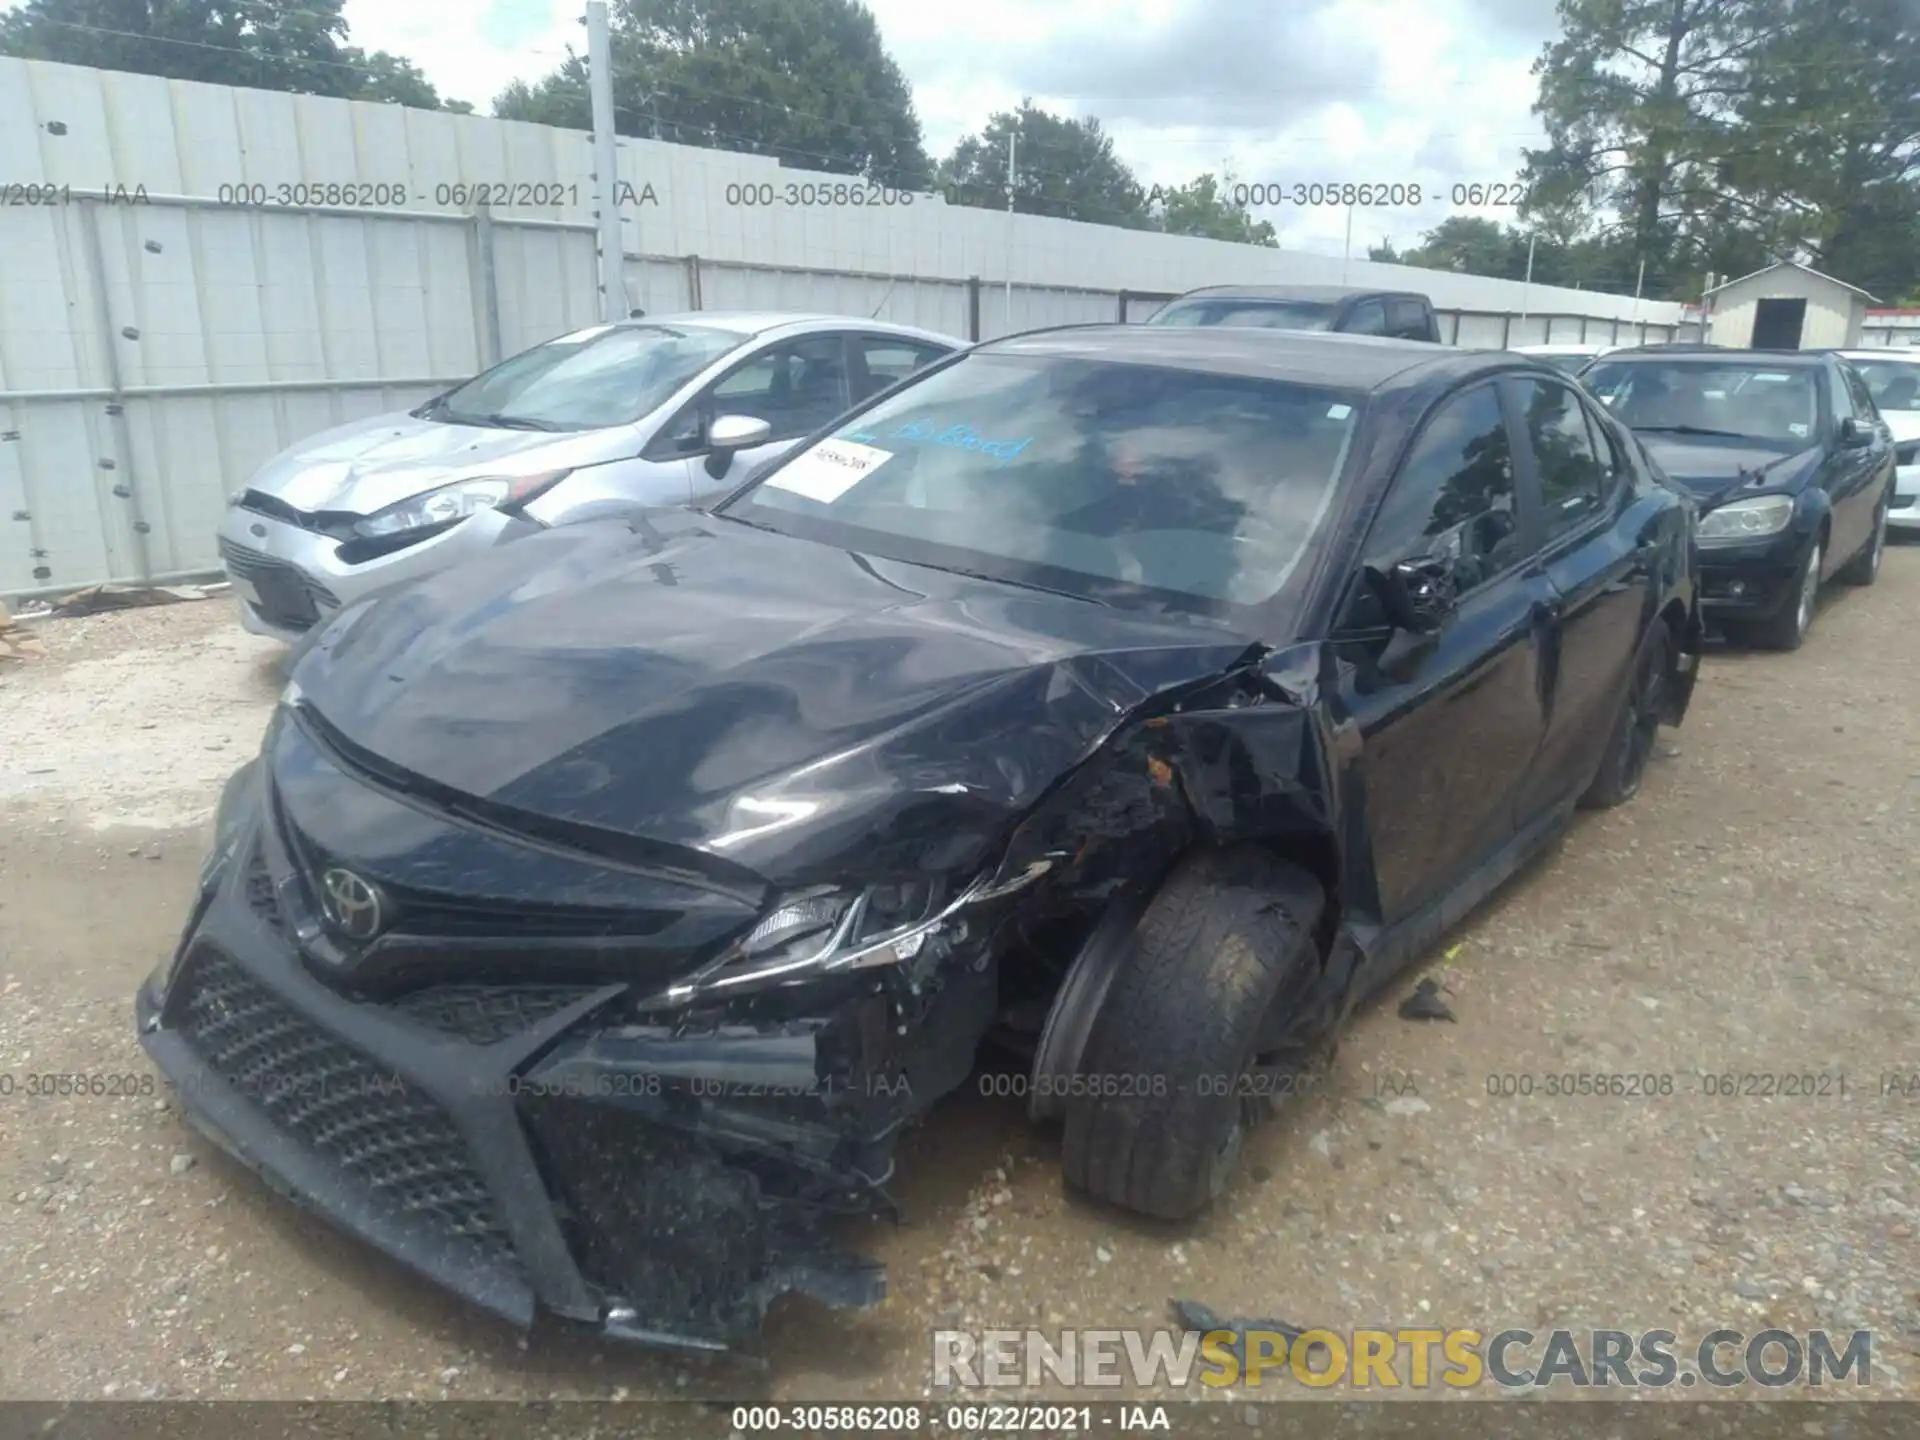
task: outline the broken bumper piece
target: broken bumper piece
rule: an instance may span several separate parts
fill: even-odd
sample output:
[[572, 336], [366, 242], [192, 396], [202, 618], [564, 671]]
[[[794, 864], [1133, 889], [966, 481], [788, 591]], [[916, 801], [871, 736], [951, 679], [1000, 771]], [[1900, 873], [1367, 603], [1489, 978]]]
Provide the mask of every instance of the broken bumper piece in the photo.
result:
[[[771, 1300], [794, 1291], [842, 1308], [872, 1305], [885, 1297], [882, 1267], [837, 1249], [822, 1231], [832, 1217], [885, 1207], [893, 1140], [904, 1123], [963, 1076], [991, 990], [950, 989], [934, 1030], [969, 1038], [966, 1046], [929, 1045], [922, 1027], [897, 1025], [897, 1007], [873, 984], [826, 1018], [712, 1028], [680, 1039], [662, 1027], [612, 1023], [623, 986], [441, 985], [384, 1003], [352, 999], [323, 985], [238, 896], [245, 882], [229, 872], [183, 943], [178, 962], [142, 987], [137, 1004], [140, 1038], [197, 1128], [282, 1193], [445, 1288], [525, 1329], [541, 1310], [624, 1341], [708, 1351], [749, 1350]], [[820, 1080], [829, 1051], [845, 1076], [833, 1084]]]

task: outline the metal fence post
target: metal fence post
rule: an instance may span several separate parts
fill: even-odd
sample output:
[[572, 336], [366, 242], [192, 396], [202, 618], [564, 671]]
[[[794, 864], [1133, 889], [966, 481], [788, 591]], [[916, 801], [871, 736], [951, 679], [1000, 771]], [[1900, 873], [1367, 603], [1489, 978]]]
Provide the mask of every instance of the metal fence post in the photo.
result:
[[685, 257], [689, 292], [689, 308], [694, 311], [703, 310], [701, 263], [698, 254], [690, 254]]
[[981, 282], [978, 275], [968, 277], [967, 285], [968, 317], [968, 339], [976, 344], [981, 338], [981, 312], [980, 308]]
[[493, 224], [489, 206], [481, 204], [474, 210], [473, 221], [474, 248], [477, 267], [477, 284], [481, 301], [483, 368], [489, 368], [503, 359]]
[[1123, 324], [1129, 323], [1129, 305], [1131, 294], [1129, 290], [1123, 289], [1118, 292], [1116, 323]]
[[99, 468], [117, 472], [120, 478], [112, 485], [112, 494], [127, 502], [127, 512], [138, 576], [142, 584], [151, 584], [153, 571], [147, 537], [152, 528], [145, 518], [125, 406], [126, 399], [117, 346], [121, 337], [136, 341], [140, 331], [131, 325], [119, 332], [113, 326], [97, 200], [87, 199], [81, 202], [92, 281], [96, 299], [95, 309], [111, 395], [106, 411], [111, 420], [117, 456], [112, 460], [100, 458]]

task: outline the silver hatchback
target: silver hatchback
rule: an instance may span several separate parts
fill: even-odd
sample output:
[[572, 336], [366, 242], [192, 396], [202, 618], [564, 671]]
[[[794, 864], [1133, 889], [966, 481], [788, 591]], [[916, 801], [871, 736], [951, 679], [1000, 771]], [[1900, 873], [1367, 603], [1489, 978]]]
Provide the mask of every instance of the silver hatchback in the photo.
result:
[[291, 641], [343, 605], [538, 529], [637, 505], [685, 504], [714, 496], [867, 397], [967, 343], [932, 331], [851, 317], [699, 311], [589, 327], [529, 349], [413, 411], [359, 420], [309, 437], [270, 460], [231, 501], [219, 533], [219, 550], [249, 631]]

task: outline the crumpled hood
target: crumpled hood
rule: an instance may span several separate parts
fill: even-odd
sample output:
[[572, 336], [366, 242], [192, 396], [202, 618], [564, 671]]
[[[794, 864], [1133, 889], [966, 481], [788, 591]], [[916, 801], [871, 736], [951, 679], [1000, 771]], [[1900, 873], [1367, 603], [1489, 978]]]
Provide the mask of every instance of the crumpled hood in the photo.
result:
[[607, 459], [607, 435], [626, 432], [589, 431], [564, 434], [426, 421], [401, 412], [351, 422], [310, 436], [272, 458], [250, 479], [247, 485], [305, 512], [334, 511], [368, 515], [417, 493], [463, 478], [533, 474]]
[[[1775, 446], [1702, 438], [1690, 438], [1638, 432], [1640, 439], [1669, 476], [1699, 500], [1707, 501], [1736, 485], [1742, 471], [1762, 473], [1759, 485], [1740, 485], [1739, 490], [1795, 490], [1818, 465], [1822, 451], [1816, 445], [1796, 452]], [[1733, 499], [1736, 492], [1729, 492], [1724, 498]]]
[[505, 810], [697, 849], [781, 883], [847, 877], [849, 864], [874, 872], [948, 871], [983, 863], [1008, 824], [1150, 696], [1219, 675], [1253, 650], [1253, 640], [1215, 621], [1139, 614], [843, 551], [684, 511], [656, 511], [644, 517], [561, 528], [502, 548], [349, 612], [296, 667], [293, 680], [328, 727], [378, 760]]

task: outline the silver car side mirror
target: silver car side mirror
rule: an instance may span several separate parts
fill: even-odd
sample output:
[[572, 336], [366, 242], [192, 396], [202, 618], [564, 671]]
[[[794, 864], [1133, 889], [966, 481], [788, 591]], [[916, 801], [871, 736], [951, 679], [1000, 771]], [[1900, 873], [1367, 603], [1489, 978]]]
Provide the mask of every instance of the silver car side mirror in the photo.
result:
[[709, 452], [706, 464], [707, 472], [717, 479], [724, 475], [729, 467], [734, 453], [766, 444], [771, 437], [771, 424], [766, 419], [740, 415], [719, 415], [710, 425], [708, 435]]

